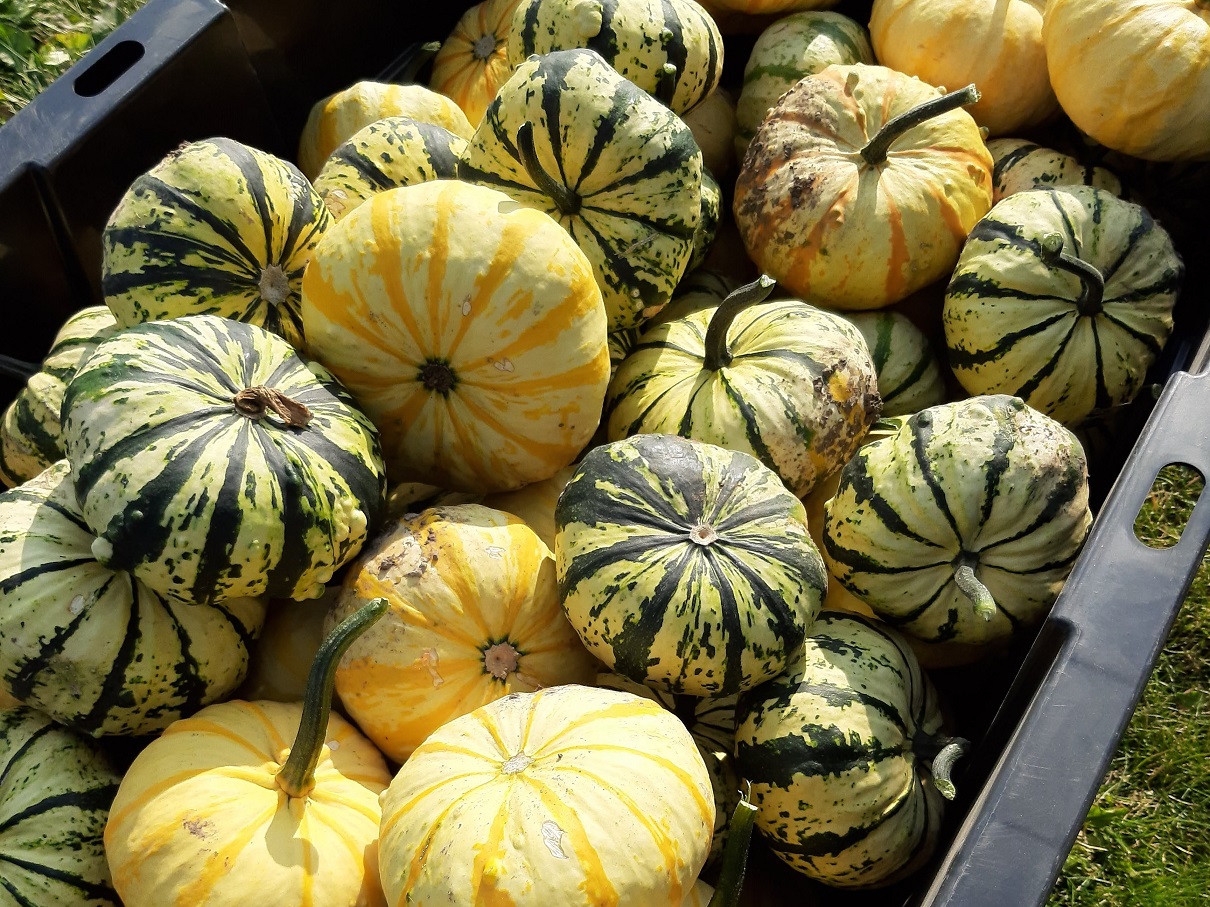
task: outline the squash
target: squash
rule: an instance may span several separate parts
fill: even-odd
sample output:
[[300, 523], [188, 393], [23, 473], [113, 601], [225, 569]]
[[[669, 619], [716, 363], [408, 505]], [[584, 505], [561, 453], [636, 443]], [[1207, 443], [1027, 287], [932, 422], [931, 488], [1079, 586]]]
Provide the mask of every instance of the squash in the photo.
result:
[[782, 16], [764, 28], [756, 39], [745, 63], [736, 111], [735, 151], [741, 161], [757, 129], [781, 96], [803, 77], [817, 73], [832, 64], [849, 65], [857, 63], [873, 64], [875, 60], [866, 26], [845, 15], [837, 12], [809, 9]]
[[798, 82], [781, 99], [758, 130], [741, 166], [734, 197], [735, 218], [750, 257], [790, 293], [827, 308], [855, 310], [885, 307], [951, 272], [968, 232], [991, 206], [991, 159], [974, 119], [958, 107], [979, 97], [972, 86], [944, 95], [925, 83], [883, 66], [831, 66]]
[[0, 903], [14, 907], [53, 907], [63, 905], [121, 905], [111, 883], [102, 838], [107, 814], [121, 778], [95, 743], [60, 726], [30, 707], [0, 708], [0, 863], [5, 867], [0, 885]]
[[894, 435], [865, 444], [842, 470], [838, 490], [825, 506], [824, 553], [831, 575], [894, 627], [927, 642], [969, 644], [973, 652], [1038, 624], [1056, 598], [1081, 549], [1090, 526], [1087, 464], [1077, 439], [1059, 423], [1007, 395], [983, 395], [926, 409], [908, 418]]
[[981, 97], [968, 111], [993, 137], [1026, 130], [1052, 119], [1059, 105], [1051, 88], [1042, 36], [1043, 12], [1047, 0], [874, 0], [869, 26], [872, 45], [879, 63], [937, 86], [977, 84]]
[[63, 402], [65, 447], [85, 522], [97, 535], [91, 551], [104, 566], [130, 571], [156, 593], [193, 604], [210, 604], [245, 595], [303, 599], [318, 597], [337, 569], [357, 553], [383, 505], [386, 479], [376, 430], [332, 375], [317, 363], [303, 358], [281, 338], [255, 326], [212, 315], [197, 315], [133, 326], [101, 343], [68, 384]]
[[564, 610], [588, 649], [614, 671], [653, 688], [699, 696], [728, 696], [779, 674], [810, 627], [826, 589], [824, 565], [808, 531], [802, 505], [769, 469], [750, 455], [671, 435], [642, 434], [594, 448], [586, 455], [557, 503], [555, 556]]
[[757, 828], [776, 856], [800, 872], [835, 888], [880, 887], [911, 874], [929, 860], [937, 842], [944, 798], [955, 796], [949, 766], [969, 747], [966, 740], [944, 736], [936, 692], [903, 637], [888, 626], [855, 614], [825, 610], [783, 674], [740, 698], [737, 708], [736, 764], [740, 777], [750, 784]]
[[0, 424], [0, 481], [11, 488], [33, 478], [63, 457], [60, 415], [62, 400], [67, 381], [98, 343], [118, 330], [117, 322], [106, 305], [86, 307], [68, 317], [54, 337], [49, 350], [40, 364], [21, 363], [3, 356], [3, 371], [25, 383], [7, 409]]
[[298, 314], [300, 281], [315, 245], [333, 221], [327, 209], [303, 175], [291, 163], [228, 138], [214, 138], [181, 146], [132, 183], [103, 227], [101, 288], [106, 302], [121, 327], [193, 314], [212, 314], [248, 322], [278, 334], [298, 349], [305, 345]]
[[970, 394], [1005, 393], [1018, 396], [1032, 407], [1071, 427], [1131, 403], [1145, 383], [1147, 371], [1173, 332], [1173, 308], [1183, 280], [1184, 266], [1166, 231], [1141, 207], [1093, 186], [1070, 186], [1019, 192], [1001, 201], [971, 232], [947, 289], [942, 316], [949, 362], [958, 381]]
[[693, 0], [523, 0], [515, 15], [507, 46], [508, 62], [515, 69], [531, 56], [582, 47], [595, 51], [623, 77], [680, 115], [697, 107], [714, 91], [722, 74], [724, 50], [721, 34], [710, 15]]
[[676, 717], [648, 699], [625, 692], [565, 684], [530, 693], [514, 693], [441, 726], [411, 755], [384, 793], [380, 855], [381, 876], [389, 905], [441, 903], [459, 907], [496, 903], [520, 907], [679, 904], [691, 889], [708, 852], [715, 811], [709, 776], [689, 732]]
[[464, 139], [469, 139], [475, 128], [457, 103], [445, 95], [418, 84], [394, 84], [363, 80], [322, 99], [312, 106], [299, 138], [298, 165], [307, 179], [314, 180], [331, 154], [341, 145], [366, 126], [385, 117], [404, 116], [441, 127]]
[[350, 570], [327, 622], [337, 622], [379, 595], [391, 603], [387, 617], [351, 647], [336, 672], [336, 688], [347, 713], [387, 757], [401, 764], [431, 734], [448, 721], [515, 691], [527, 691], [563, 683], [591, 683], [597, 664], [585, 651], [560, 607], [553, 556], [545, 544], [520, 518], [476, 504], [432, 508], [397, 522], [376, 538]]
[[127, 907], [244, 907], [252, 894], [262, 907], [386, 907], [377, 876], [377, 845], [380, 817], [379, 796], [392, 777], [381, 755], [352, 725], [330, 711], [335, 664], [351, 642], [386, 611], [386, 601], [376, 600], [336, 628], [326, 639], [311, 670], [303, 703], [231, 701], [210, 706], [192, 717], [175, 722], [137, 755], [119, 786], [105, 827], [104, 843], [115, 888]]
[[696, 269], [704, 262], [714, 241], [723, 216], [722, 188], [709, 171], [703, 168], [701, 176], [700, 194], [701, 208], [698, 223], [694, 231], [691, 257], [685, 268], [689, 271]]
[[377, 192], [427, 180], [456, 178], [457, 159], [467, 146], [465, 140], [442, 127], [401, 116], [383, 118], [363, 128], [332, 152], [315, 179], [314, 187], [335, 219], [339, 220]]
[[989, 140], [987, 146], [993, 160], [993, 204], [1014, 193], [1030, 189], [1084, 184], [1098, 187], [1119, 196], [1123, 195], [1123, 188], [1120, 180], [1108, 169], [1099, 166], [1081, 164], [1076, 158], [1058, 151], [1038, 145], [1026, 139], [1001, 137]]
[[560, 470], [548, 479], [528, 485], [514, 491], [497, 493], [485, 496], [481, 501], [485, 506], [520, 517], [553, 552], [556, 531], [555, 522], [555, 509], [558, 498], [574, 474], [576, 466], [570, 465]]
[[510, 490], [548, 478], [574, 460], [597, 428], [609, 373], [605, 310], [589, 262], [569, 235], [545, 214], [513, 203], [504, 193], [456, 180], [438, 180], [381, 192], [336, 225], [321, 244], [303, 285], [303, 318], [315, 356], [336, 374], [379, 428], [390, 482], [420, 482], [453, 491], [484, 492]]
[[512, 71], [506, 54], [514, 14], [521, 0], [482, 0], [467, 8], [433, 57], [429, 85], [432, 90], [452, 99], [463, 111], [472, 127], [479, 124], [487, 107]]
[[836, 5], [841, 0], [707, 0], [706, 5], [714, 12], [721, 14], [732, 13], [738, 22], [743, 22], [761, 17], [776, 17], [785, 14], [799, 11], [826, 8]]
[[883, 310], [874, 312], [853, 312], [844, 317], [858, 328], [870, 352], [877, 377], [878, 394], [882, 402], [880, 412], [882, 417], [906, 415], [945, 401], [947, 389], [942, 365], [926, 335], [910, 318], [898, 311]]
[[1064, 112], [1081, 131], [1108, 148], [1149, 161], [1201, 160], [1210, 159], [1210, 2], [1195, 0], [1050, 0], [1045, 11], [1042, 31], [1051, 83]]
[[302, 700], [311, 666], [323, 642], [326, 617], [339, 592], [339, 585], [329, 585], [321, 598], [300, 602], [280, 599], [268, 602], [266, 618], [258, 638], [251, 651], [247, 675], [232, 698], [254, 701], [298, 702]]
[[0, 688], [66, 726], [91, 736], [140, 736], [156, 733], [174, 720], [230, 695], [243, 679], [248, 667], [248, 652], [264, 621], [264, 605], [256, 599], [240, 598], [213, 605], [191, 605], [160, 597], [130, 573], [105, 567], [91, 554], [95, 536], [84, 522], [67, 460], [61, 460], [33, 479], [0, 495], [0, 639]]
[[520, 64], [492, 102], [459, 164], [459, 177], [498, 189], [520, 203], [550, 214], [570, 234], [589, 259], [603, 296], [610, 332], [636, 325], [662, 308], [689, 263], [701, 209], [702, 156], [688, 127], [674, 113], [614, 71], [595, 50], [575, 49], [535, 56]]
[[735, 137], [737, 128], [736, 101], [728, 89], [720, 85], [692, 110], [682, 115], [682, 119], [689, 128], [703, 156], [703, 168], [715, 176], [725, 180], [731, 177], [736, 164]]
[[776, 473], [795, 495], [805, 495], [820, 478], [838, 469], [850, 457], [880, 411], [876, 370], [863, 337], [855, 326], [838, 315], [793, 298], [762, 302], [773, 283], [766, 278], [735, 290], [716, 306], [696, 306], [681, 317], [672, 316], [642, 333], [638, 345], [622, 363], [610, 384], [606, 405], [610, 441], [642, 432], [667, 432], [751, 454]]

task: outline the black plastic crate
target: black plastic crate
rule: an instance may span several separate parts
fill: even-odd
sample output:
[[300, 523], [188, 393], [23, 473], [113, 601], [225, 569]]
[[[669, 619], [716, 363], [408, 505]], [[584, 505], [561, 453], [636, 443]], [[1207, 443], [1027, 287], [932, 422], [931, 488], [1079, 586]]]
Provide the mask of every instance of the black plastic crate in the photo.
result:
[[[948, 812], [941, 843], [933, 863], [901, 884], [875, 892], [833, 892], [796, 874], [757, 847], [749, 875], [749, 903], [1022, 907], [1044, 901], [1066, 857], [1210, 540], [1210, 503], [1200, 500], [1176, 546], [1155, 550], [1136, 539], [1132, 526], [1158, 472], [1168, 464], [1187, 464], [1210, 476], [1210, 338], [1197, 217], [1210, 199], [1208, 164], [1194, 167], [1142, 167], [1132, 176], [1146, 201], [1148, 187], [1165, 190], [1152, 212], [1172, 232], [1189, 268], [1174, 335], [1152, 374], [1158, 400], [1145, 394], [1128, 409], [1123, 440], [1103, 458], [1094, 496], [1100, 509], [1083, 553], [1052, 612], [1033, 638], [1023, 640], [1006, 654], [972, 667], [932, 673], [974, 749], [954, 770], [960, 796]], [[132, 180], [182, 143], [221, 134], [293, 160], [305, 115], [315, 101], [360, 79], [387, 79], [418, 42], [443, 39], [471, 0], [425, 5], [372, 0], [343, 0], [338, 25], [322, 0], [153, 0], [0, 129], [0, 291], [15, 325], [0, 337], [0, 353], [35, 362], [42, 359], [58, 326], [72, 311], [99, 302], [100, 234], [109, 214]], [[728, 37], [733, 85], [754, 36]], [[869, 0], [844, 0], [836, 9], [864, 22], [869, 20]], [[0, 401], [11, 398], [18, 386], [2, 379]]]

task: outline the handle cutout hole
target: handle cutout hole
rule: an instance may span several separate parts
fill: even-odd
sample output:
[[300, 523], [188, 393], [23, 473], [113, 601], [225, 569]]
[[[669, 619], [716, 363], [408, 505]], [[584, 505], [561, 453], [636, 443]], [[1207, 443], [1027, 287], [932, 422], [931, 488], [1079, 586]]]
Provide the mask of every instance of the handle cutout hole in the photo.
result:
[[1133, 526], [1136, 538], [1153, 549], [1169, 549], [1179, 542], [1189, 518], [1205, 486], [1205, 478], [1198, 469], [1182, 462], [1164, 466], [1158, 473], [1147, 498], [1140, 509]]
[[145, 54], [145, 47], [137, 41], [125, 40], [117, 43], [100, 58], [75, 79], [73, 86], [75, 93], [82, 97], [94, 97], [100, 94], [139, 61]]

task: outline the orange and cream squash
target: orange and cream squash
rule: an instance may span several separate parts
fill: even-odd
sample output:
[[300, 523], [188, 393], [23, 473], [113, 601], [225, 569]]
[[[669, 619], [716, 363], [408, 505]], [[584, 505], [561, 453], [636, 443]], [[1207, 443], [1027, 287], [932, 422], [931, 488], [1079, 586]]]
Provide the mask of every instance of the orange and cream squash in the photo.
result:
[[692, 889], [709, 850], [715, 810], [709, 777], [693, 739], [677, 717], [649, 699], [622, 691], [569, 685], [507, 696], [443, 726], [418, 748], [384, 794], [379, 869], [389, 906], [420, 905], [539, 907], [680, 906]]
[[473, 127], [478, 125], [487, 107], [512, 71], [507, 59], [507, 45], [514, 13], [521, 0], [485, 0], [472, 6], [462, 15], [433, 58], [429, 87], [455, 101], [466, 115]]
[[511, 490], [549, 478], [576, 458], [598, 426], [610, 369], [604, 304], [588, 260], [566, 231], [546, 213], [519, 205], [500, 191], [455, 180], [438, 180], [384, 191], [353, 211], [327, 232], [303, 278], [302, 316], [311, 353], [338, 377], [379, 429], [390, 482], [422, 482], [448, 490], [484, 493]]

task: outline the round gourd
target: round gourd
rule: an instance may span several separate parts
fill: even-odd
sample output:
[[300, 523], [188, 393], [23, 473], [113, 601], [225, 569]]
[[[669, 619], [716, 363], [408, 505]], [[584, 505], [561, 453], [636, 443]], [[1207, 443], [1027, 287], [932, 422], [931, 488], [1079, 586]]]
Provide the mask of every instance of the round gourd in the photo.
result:
[[1043, 22], [1043, 38], [1051, 83], [1064, 112], [1080, 130], [1101, 144], [1125, 154], [1151, 161], [1203, 160], [1210, 156], [1210, 2], [1199, 0], [1049, 0]]
[[132, 184], [108, 219], [102, 234], [101, 286], [106, 303], [121, 326], [197, 314], [212, 314], [247, 322], [276, 333], [298, 349], [305, 345], [298, 314], [300, 280], [316, 243], [333, 221], [327, 209], [303, 175], [291, 163], [227, 138], [213, 138], [179, 147]]
[[85, 522], [98, 535], [91, 550], [102, 564], [131, 572], [155, 592], [197, 605], [245, 596], [305, 599], [319, 597], [336, 570], [356, 554], [384, 503], [385, 477], [377, 433], [340, 384], [320, 364], [303, 358], [281, 338], [254, 326], [210, 314], [136, 325], [101, 343], [71, 380], [64, 397], [64, 440]]
[[924, 332], [903, 313], [884, 311], [847, 314], [846, 319], [856, 326], [861, 333], [869, 350], [877, 376], [878, 392], [882, 402], [880, 412], [883, 417], [906, 415], [943, 402], [946, 397], [945, 379], [941, 364]]
[[115, 888], [126, 907], [246, 907], [251, 898], [264, 907], [384, 907], [378, 875], [379, 796], [392, 777], [381, 755], [350, 723], [330, 712], [334, 666], [350, 642], [385, 611], [386, 602], [378, 600], [335, 629], [318, 652], [302, 703], [232, 701], [209, 706], [194, 716], [174, 723], [140, 752], [122, 779], [105, 827], [104, 843]]
[[1031, 189], [1085, 184], [1104, 189], [1116, 195], [1122, 195], [1122, 183], [1112, 172], [1099, 166], [1081, 164], [1076, 158], [1058, 151], [1038, 145], [1026, 139], [1010, 138], [997, 138], [989, 141], [987, 146], [993, 160], [993, 204], [1014, 193]]
[[780, 100], [758, 130], [741, 167], [734, 194], [734, 215], [750, 257], [790, 293], [824, 307], [848, 310], [882, 308], [950, 273], [968, 232], [991, 206], [991, 160], [974, 119], [958, 106], [979, 96], [972, 86], [945, 95], [923, 82], [882, 66], [831, 66], [798, 82]]
[[719, 86], [698, 106], [681, 117], [690, 129], [702, 153], [704, 169], [719, 178], [726, 179], [732, 175], [736, 159], [735, 147], [736, 119], [736, 101], [728, 89]]
[[1059, 105], [1051, 88], [1042, 38], [1043, 11], [1047, 0], [874, 0], [869, 26], [872, 45], [879, 63], [937, 86], [959, 86], [974, 82], [982, 97], [967, 110], [993, 137], [1028, 129], [1053, 117]]
[[0, 882], [0, 903], [8, 907], [49, 907], [72, 905], [121, 905], [111, 883], [102, 838], [108, 811], [120, 778], [94, 742], [74, 734], [32, 708], [0, 708], [0, 864], [4, 867]]
[[156, 733], [174, 720], [230, 695], [248, 671], [248, 652], [264, 620], [264, 605], [255, 599], [240, 598], [213, 605], [191, 605], [160, 597], [129, 573], [104, 566], [91, 554], [96, 535], [85, 525], [67, 461], [62, 459], [31, 481], [0, 495], [0, 660], [0, 687], [61, 723], [86, 734], [140, 736]]
[[119, 330], [116, 321], [106, 305], [86, 307], [69, 317], [57, 333], [45, 358], [37, 365], [29, 364], [18, 377], [26, 383], [5, 411], [0, 428], [0, 481], [11, 488], [33, 478], [63, 457], [60, 420], [63, 395], [67, 382], [81, 363], [100, 341]]
[[315, 180], [314, 187], [335, 219], [339, 220], [376, 193], [387, 189], [435, 179], [451, 179], [456, 177], [457, 159], [466, 147], [466, 140], [442, 127], [405, 117], [386, 117], [365, 127], [332, 152]]
[[510, 693], [567, 683], [590, 683], [597, 665], [584, 649], [560, 607], [552, 552], [520, 518], [476, 504], [433, 508], [393, 524], [372, 543], [350, 571], [328, 621], [338, 621], [379, 595], [391, 603], [389, 614], [350, 649], [336, 673], [336, 687], [348, 715], [389, 758], [402, 764], [424, 740], [446, 722]]
[[879, 622], [848, 613], [824, 611], [783, 675], [741, 697], [737, 708], [736, 765], [741, 779], [750, 783], [757, 827], [775, 855], [800, 872], [835, 888], [875, 888], [907, 876], [928, 861], [935, 846], [942, 816], [943, 796], [953, 797], [948, 766], [966, 749], [966, 741], [945, 736], [935, 691], [903, 637]]
[[724, 47], [718, 27], [703, 8], [691, 0], [521, 0], [507, 44], [508, 63], [515, 69], [531, 56], [576, 48], [589, 48], [602, 56], [620, 75], [680, 115], [688, 112], [704, 101], [716, 87], [722, 74]]
[[574, 460], [597, 429], [609, 372], [605, 311], [587, 258], [549, 215], [516, 204], [501, 192], [455, 180], [437, 180], [382, 192], [334, 226], [304, 280], [303, 315], [314, 353], [347, 386], [379, 428], [391, 482], [416, 481], [456, 491], [484, 492], [510, 490], [548, 478]]
[[468, 139], [475, 129], [455, 100], [419, 84], [394, 84], [362, 80], [317, 102], [310, 111], [299, 140], [298, 165], [307, 179], [314, 180], [331, 154], [341, 145], [366, 126], [385, 117], [404, 116], [441, 127], [464, 139]]
[[1166, 231], [1143, 208], [1092, 186], [1026, 190], [1002, 200], [972, 230], [947, 288], [942, 317], [950, 365], [958, 381], [970, 394], [1003, 393], [1019, 396], [1032, 407], [1070, 426], [1130, 403], [1142, 387], [1147, 373], [1173, 330], [1173, 308], [1183, 280], [1184, 267]]
[[608, 336], [608, 348], [610, 357], [611, 373], [611, 379], [616, 373], [617, 368], [625, 358], [636, 346], [641, 332], [639, 328], [630, 328], [612, 332]]
[[699, 219], [693, 237], [691, 257], [686, 267], [688, 272], [698, 268], [705, 260], [715, 239], [723, 214], [722, 188], [708, 170], [702, 169], [700, 195], [701, 207]]
[[456, 102], [466, 115], [472, 127], [479, 123], [487, 107], [511, 72], [507, 57], [507, 45], [514, 14], [521, 0], [482, 0], [465, 11], [433, 58], [429, 82], [430, 88]]
[[443, 903], [458, 907], [495, 903], [526, 907], [663, 904], [679, 905], [692, 887], [709, 849], [715, 809], [707, 772], [691, 736], [677, 718], [649, 699], [618, 691], [565, 684], [533, 693], [514, 693], [444, 725], [425, 741], [396, 775], [382, 799], [381, 874], [388, 905]]
[[759, 281], [736, 290], [718, 305], [687, 307], [644, 332], [611, 381], [606, 404], [609, 440], [618, 440], [640, 432], [676, 434], [750, 454], [774, 471], [795, 495], [805, 495], [821, 477], [841, 468], [878, 415], [880, 406], [874, 362], [858, 329], [844, 318], [795, 299], [761, 302], [773, 282]]
[[555, 555], [564, 609], [589, 651], [617, 673], [659, 689], [699, 696], [726, 696], [751, 687], [779, 673], [811, 625], [826, 587], [823, 563], [807, 529], [803, 507], [771, 470], [749, 455], [670, 435], [643, 434], [592, 449], [557, 502]]
[[[757, 129], [781, 96], [803, 77], [817, 73], [832, 64], [850, 65], [857, 63], [874, 64], [875, 58], [865, 26], [846, 15], [829, 11], [806, 10], [785, 15], [766, 27], [756, 39], [745, 63], [741, 88], [736, 107], [735, 151], [741, 162]], [[811, 4], [821, 6], [835, 4]]]
[[1092, 520], [1088, 502], [1088, 477], [1084, 453], [1075, 437], [1059, 423], [1008, 395], [987, 395], [932, 407], [910, 416], [894, 435], [865, 444], [843, 469], [837, 492], [825, 506], [824, 551], [830, 574], [890, 624], [928, 642], [988, 645], [1038, 623], [1058, 594], [1081, 549]]
[[689, 263], [701, 209], [702, 156], [688, 127], [674, 113], [617, 73], [594, 50], [574, 49], [532, 57], [519, 65], [489, 107], [458, 166], [460, 178], [499, 189], [523, 205], [548, 213], [567, 231], [586, 254], [601, 290], [611, 331], [634, 326], [663, 307]]

